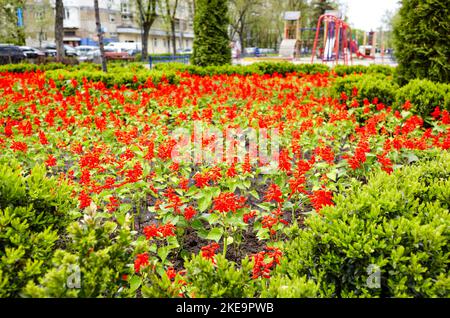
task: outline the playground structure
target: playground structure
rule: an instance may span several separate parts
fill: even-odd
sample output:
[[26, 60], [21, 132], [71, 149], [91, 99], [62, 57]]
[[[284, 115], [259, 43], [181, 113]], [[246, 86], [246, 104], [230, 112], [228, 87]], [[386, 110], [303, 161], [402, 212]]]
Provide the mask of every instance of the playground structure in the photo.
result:
[[301, 37], [300, 20], [301, 15], [299, 11], [288, 11], [290, 12], [285, 12], [284, 17], [285, 24], [284, 27], [284, 34], [283, 39], [280, 45], [279, 52], [280, 56], [286, 58], [296, 58], [300, 56], [301, 43], [300, 41]]
[[[376, 36], [375, 32], [372, 31], [368, 33], [364, 33], [364, 36], [363, 45], [358, 48], [357, 48], [356, 52], [355, 52], [358, 58], [363, 59], [361, 58], [375, 59]], [[367, 38], [368, 36], [368, 42], [367, 40], [366, 42]]]
[[[352, 39], [351, 29], [346, 22], [341, 19], [341, 14], [336, 11], [327, 11], [324, 15], [320, 16], [318, 20], [311, 59], [311, 63], [313, 63], [316, 56], [318, 46], [320, 39], [320, 35], [323, 31], [323, 40], [321, 48], [320, 46], [318, 57], [325, 63], [330, 62], [338, 64], [341, 59], [345, 65], [352, 64], [352, 53], [358, 51], [354, 42]], [[323, 28], [320, 27], [324, 24]]]

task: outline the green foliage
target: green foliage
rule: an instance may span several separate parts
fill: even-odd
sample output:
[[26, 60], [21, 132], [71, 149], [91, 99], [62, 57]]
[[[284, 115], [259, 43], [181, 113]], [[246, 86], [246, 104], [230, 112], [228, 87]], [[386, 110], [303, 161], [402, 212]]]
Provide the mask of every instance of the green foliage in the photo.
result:
[[221, 75], [231, 75], [236, 74], [240, 75], [265, 74], [271, 75], [277, 73], [283, 75], [290, 73], [308, 74], [325, 73], [331, 71], [326, 65], [320, 64], [295, 64], [284, 62], [279, 63], [265, 62], [257, 63], [246, 66], [234, 65], [212, 66], [203, 67], [192, 65], [187, 65], [179, 63], [167, 63], [155, 65], [155, 70], [158, 70], [166, 72], [174, 71], [181, 72], [187, 72], [192, 75], [208, 76]]
[[[372, 175], [365, 186], [355, 186], [344, 195], [337, 195], [334, 199], [336, 205], [322, 209], [323, 216], [313, 216], [307, 220], [308, 229], [295, 231], [285, 249], [283, 258], [274, 277], [281, 276], [297, 277], [305, 275], [319, 283], [321, 296], [348, 297], [450, 297], [450, 280], [448, 274], [450, 259], [449, 245], [450, 231], [450, 153], [443, 153], [434, 160], [396, 170], [391, 175], [381, 172]], [[379, 267], [380, 284], [378, 287], [374, 274]]]
[[15, 297], [29, 280], [33, 280], [43, 274], [50, 265], [48, 261], [57, 247], [64, 243], [58, 242], [60, 234], [71, 218], [71, 211], [74, 207], [74, 202], [70, 197], [71, 190], [68, 185], [53, 178], [47, 178], [45, 168], [39, 165], [35, 166], [29, 174], [25, 176], [15, 163], [0, 164], [0, 286], [0, 297]]
[[377, 74], [372, 74], [357, 75], [356, 74], [345, 76], [341, 78], [336, 78], [331, 88], [332, 94], [335, 98], [340, 98], [343, 91], [351, 100], [353, 93], [353, 89], [357, 88], [358, 95], [353, 97], [361, 104], [366, 97], [371, 102], [376, 96], [382, 104], [391, 105], [395, 102], [395, 98], [398, 87], [396, 83], [391, 80], [391, 78], [381, 74]]
[[78, 83], [82, 83], [85, 80], [95, 82], [103, 82], [106, 87], [119, 87], [123, 85], [132, 88], [138, 88], [141, 84], [142, 86], [151, 85], [157, 85], [163, 82], [174, 84], [179, 82], [178, 76], [173, 72], [166, 72], [151, 70], [145, 70], [140, 66], [135, 69], [131, 66], [126, 68], [122, 68], [118, 67], [110, 69], [110, 72], [106, 73], [100, 71], [72, 70], [61, 70], [47, 71], [45, 74], [46, 78], [54, 81], [58, 87], [65, 86], [70, 89], [72, 79], [75, 79]]
[[448, 44], [450, 41], [450, 15], [448, 1], [444, 0], [404, 0], [399, 11], [399, 17], [394, 24], [394, 36], [395, 54], [399, 64], [398, 69], [398, 80], [400, 84], [405, 84], [410, 80], [416, 78], [427, 79], [439, 82], [450, 82], [450, 65], [449, 61], [450, 51], [450, 47]]
[[383, 74], [387, 76], [392, 76], [395, 74], [396, 68], [386, 65], [372, 64], [368, 66], [360, 65], [338, 65], [334, 67], [333, 71], [339, 76], [349, 75], [354, 74]]
[[85, 215], [80, 221], [70, 224], [67, 228], [67, 233], [70, 239], [65, 249], [56, 251], [52, 260], [53, 266], [44, 276], [40, 278], [38, 284], [34, 281], [29, 281], [21, 296], [30, 297], [130, 297], [129, 289], [124, 288], [128, 284], [122, 277], [131, 273], [130, 266], [132, 259], [132, 243], [133, 233], [131, 229], [131, 218], [127, 215], [120, 224], [116, 221], [108, 220], [112, 218], [111, 214], [97, 213], [96, 207], [92, 206], [85, 210]]
[[330, 70], [328, 66], [321, 64], [296, 64], [285, 62], [274, 63], [272, 62], [263, 62], [254, 64], [263, 74], [272, 74], [276, 73], [284, 75], [290, 73], [308, 74], [325, 73], [329, 72]]
[[263, 298], [314, 298], [319, 296], [319, 286], [312, 280], [308, 280], [306, 276], [300, 277], [295, 277], [291, 278], [287, 276], [277, 276], [270, 279], [270, 283], [267, 289], [263, 289], [260, 296]]
[[231, 54], [230, 41], [228, 35], [228, 27], [229, 23], [228, 10], [228, 1], [222, 0], [198, 0], [195, 4], [194, 31], [195, 35], [193, 47], [192, 63], [199, 66], [222, 65], [231, 63]]
[[217, 264], [215, 266], [210, 260], [204, 259], [202, 256], [198, 255], [185, 262], [186, 274], [186, 281], [190, 283], [190, 292], [197, 298], [219, 297], [230, 298], [253, 297], [255, 294], [256, 281], [251, 278], [252, 263], [248, 259], [244, 259], [240, 268], [236, 268], [234, 263], [226, 259], [221, 255], [216, 255], [216, 260]]
[[411, 111], [420, 115], [425, 118], [427, 116], [438, 106], [442, 109], [446, 109], [450, 111], [450, 85], [437, 83], [427, 80], [421, 80], [417, 79], [411, 81], [406, 85], [398, 90], [396, 97], [396, 105], [399, 109], [406, 101], [410, 101], [412, 105]]
[[1, 65], [0, 68], [0, 73], [6, 72], [15, 73], [20, 73], [38, 71], [38, 70], [42, 71], [51, 70], [62, 69], [65, 67], [64, 64], [60, 63], [56, 63], [40, 64], [40, 65], [28, 63], [20, 63], [16, 64], [11, 64]]

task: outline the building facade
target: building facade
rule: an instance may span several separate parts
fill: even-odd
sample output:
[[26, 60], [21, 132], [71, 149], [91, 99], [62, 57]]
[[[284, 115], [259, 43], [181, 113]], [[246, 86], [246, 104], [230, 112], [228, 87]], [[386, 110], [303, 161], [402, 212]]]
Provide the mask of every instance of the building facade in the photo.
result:
[[[140, 25], [140, 16], [136, 6], [136, 0], [99, 0], [100, 19], [104, 35], [105, 43], [112, 42], [141, 42], [142, 32]], [[64, 0], [64, 43], [74, 46], [83, 45], [96, 45], [98, 40], [95, 21], [95, 16], [93, 0]], [[55, 0], [28, 0], [24, 10], [24, 21], [26, 44], [30, 46], [41, 47], [48, 43], [54, 43], [54, 16]], [[193, 0], [180, 0], [175, 14], [176, 22], [176, 48], [183, 50], [192, 48], [194, 35], [193, 28]], [[151, 28], [148, 40], [148, 50], [150, 54], [168, 53], [172, 52], [170, 36], [170, 28], [165, 17], [163, 8], [158, 6], [156, 12], [158, 16]]]

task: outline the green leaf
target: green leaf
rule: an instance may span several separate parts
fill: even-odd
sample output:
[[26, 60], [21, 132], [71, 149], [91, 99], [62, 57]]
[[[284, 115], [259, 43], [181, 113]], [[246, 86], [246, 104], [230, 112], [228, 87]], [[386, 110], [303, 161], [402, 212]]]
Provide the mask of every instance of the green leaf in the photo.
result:
[[212, 197], [210, 193], [206, 194], [205, 192], [205, 195], [201, 198], [198, 201], [198, 208], [200, 212], [204, 212], [210, 206], [212, 199]]
[[233, 236], [232, 238], [231, 236], [224, 239], [225, 241], [226, 239], [226, 244], [229, 245], [233, 244], [234, 241]]
[[204, 228], [203, 223], [199, 220], [197, 219], [191, 222], [191, 226], [194, 230], [198, 231], [200, 230], [204, 230]]
[[130, 280], [130, 292], [132, 293], [136, 291], [140, 286], [142, 282], [141, 278], [139, 276], [133, 275]]
[[170, 249], [165, 246], [158, 248], [158, 255], [163, 263], [164, 262], [165, 262], [170, 251]]
[[331, 180], [335, 182], [336, 182], [337, 178], [337, 171], [335, 168], [334, 170], [326, 174], [327, 177]]
[[254, 198], [259, 199], [260, 197], [257, 191], [256, 190], [252, 190], [249, 192]]
[[206, 238], [210, 240], [215, 240], [213, 241], [219, 242], [221, 238], [223, 233], [223, 229], [221, 228], [214, 228], [210, 230]]

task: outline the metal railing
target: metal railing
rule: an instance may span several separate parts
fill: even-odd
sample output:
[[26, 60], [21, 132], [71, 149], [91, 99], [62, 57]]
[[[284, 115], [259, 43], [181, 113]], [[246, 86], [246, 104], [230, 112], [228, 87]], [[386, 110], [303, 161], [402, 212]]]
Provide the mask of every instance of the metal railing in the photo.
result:
[[167, 56], [149, 56], [149, 63], [150, 69], [153, 68], [153, 65], [161, 63], [166, 63], [177, 62], [185, 64], [188, 64], [190, 60], [191, 55], [169, 55]]

